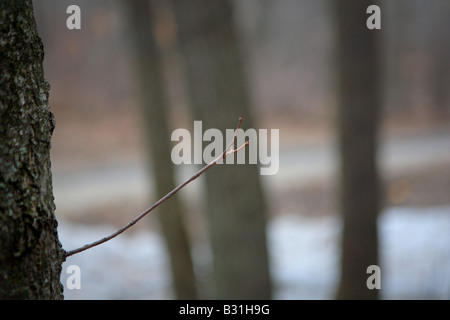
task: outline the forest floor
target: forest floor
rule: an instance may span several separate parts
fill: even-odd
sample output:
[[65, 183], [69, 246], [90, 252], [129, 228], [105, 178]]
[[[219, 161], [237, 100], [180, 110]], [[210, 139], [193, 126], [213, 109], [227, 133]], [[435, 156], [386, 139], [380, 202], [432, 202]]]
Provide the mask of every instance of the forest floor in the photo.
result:
[[[386, 210], [381, 214], [379, 222], [380, 245], [381, 295], [382, 299], [450, 299], [450, 232], [450, 206], [439, 206], [429, 208], [399, 207]], [[167, 257], [162, 239], [159, 233], [147, 229], [132, 233], [126, 233], [107, 243], [68, 258], [64, 264], [61, 280], [65, 286], [65, 299], [174, 299], [173, 295]], [[307, 217], [296, 214], [285, 214], [271, 219], [268, 226], [268, 243], [274, 299], [333, 299], [339, 275], [339, 250], [341, 223], [337, 216], [315, 217]], [[60, 219], [59, 235], [64, 248], [74, 248], [102, 237], [114, 231], [113, 226], [76, 224]], [[211, 251], [206, 241], [197, 241], [193, 243], [192, 250], [201, 298], [209, 298], [211, 275]], [[81, 270], [81, 289], [69, 289], [67, 285], [68, 276], [67, 267], [76, 264]]]

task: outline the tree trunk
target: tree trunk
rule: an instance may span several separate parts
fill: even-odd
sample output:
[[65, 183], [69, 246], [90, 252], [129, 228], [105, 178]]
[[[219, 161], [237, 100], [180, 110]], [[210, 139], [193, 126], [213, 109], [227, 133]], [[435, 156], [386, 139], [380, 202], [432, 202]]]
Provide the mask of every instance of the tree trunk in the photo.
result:
[[[270, 299], [271, 289], [265, 231], [267, 210], [259, 178], [259, 171], [256, 165], [241, 164], [229, 165], [223, 164], [216, 167], [205, 175], [206, 187], [206, 207], [215, 275], [215, 290], [217, 299]], [[203, 121], [203, 129], [216, 128], [222, 131], [234, 128], [240, 115], [245, 118], [244, 127], [252, 127], [252, 117], [250, 113], [250, 104], [240, 46], [233, 28], [232, 6], [230, 1], [220, 1], [198, 0], [194, 1], [172, 0], [178, 30], [179, 46], [183, 61], [191, 108], [195, 119]]]
[[[431, 11], [434, 15], [433, 19], [434, 21], [430, 31], [432, 34], [430, 42], [430, 50], [429, 54], [431, 62], [429, 73], [429, 78], [424, 80], [430, 87], [430, 92], [432, 100], [433, 112], [433, 116], [435, 120], [450, 119], [450, 94], [448, 88], [450, 81], [450, 65], [448, 62], [448, 58], [450, 55], [450, 43], [448, 35], [446, 32], [440, 32], [448, 27], [448, 16], [450, 13], [450, 3], [447, 1], [442, 1]], [[424, 7], [427, 4], [423, 3]]]
[[379, 290], [375, 289], [369, 290], [366, 284], [368, 276], [367, 269], [369, 265], [378, 265], [378, 251], [377, 218], [379, 208], [378, 197], [378, 184], [376, 160], [377, 152], [376, 142], [380, 103], [379, 76], [379, 57], [377, 41], [378, 30], [369, 30], [366, 26], [366, 9], [374, 1], [364, 1], [342, 0], [334, 3], [336, 11], [338, 42], [337, 62], [338, 66], [339, 104], [339, 138], [341, 162], [341, 211], [344, 221], [342, 242], [341, 265], [341, 279], [337, 295], [338, 299], [375, 299], [379, 297]]
[[43, 76], [43, 45], [37, 33], [31, 1], [2, 0], [0, 6], [0, 125], [0, 299], [61, 299], [63, 295], [63, 288], [60, 282], [61, 267], [64, 257], [57, 233], [57, 222], [55, 218], [50, 163], [50, 140], [54, 125], [54, 119], [49, 107], [48, 98], [49, 86]]
[[[167, 112], [168, 106], [165, 96], [162, 71], [162, 59], [152, 31], [152, 25], [153, 15], [150, 0], [134, 0], [127, 3], [130, 15], [135, 48], [135, 63], [140, 89], [143, 119], [143, 124], [155, 181], [157, 200], [176, 187], [170, 147], [170, 137]], [[177, 299], [196, 299], [196, 284], [192, 259], [190, 251], [190, 243], [183, 219], [184, 212], [179, 197], [173, 197], [158, 209], [157, 213], [170, 258], [175, 291]]]

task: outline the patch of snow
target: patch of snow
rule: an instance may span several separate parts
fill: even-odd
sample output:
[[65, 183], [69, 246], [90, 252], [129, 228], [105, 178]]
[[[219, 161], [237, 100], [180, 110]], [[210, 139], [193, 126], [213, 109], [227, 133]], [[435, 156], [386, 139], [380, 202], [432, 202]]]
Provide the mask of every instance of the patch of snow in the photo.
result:
[[[386, 210], [379, 218], [380, 248], [380, 262], [382, 285], [382, 297], [386, 299], [450, 299], [450, 207], [414, 208], [397, 207]], [[61, 281], [65, 287], [65, 299], [172, 299], [171, 277], [163, 240], [158, 233], [141, 231], [130, 234], [124, 234], [104, 244], [68, 258], [64, 264]], [[339, 271], [339, 252], [341, 221], [337, 216], [318, 218], [310, 218], [292, 214], [272, 218], [268, 227], [268, 238], [275, 299], [332, 299], [338, 283]], [[60, 220], [59, 235], [64, 249], [73, 249], [103, 237], [115, 231], [112, 227], [77, 225]], [[211, 263], [212, 256], [208, 244], [200, 243], [193, 246], [193, 255], [197, 265], [197, 272], [210, 270], [203, 265]], [[66, 284], [72, 274], [66, 273], [69, 265], [78, 265], [81, 271], [81, 289], [69, 289]]]
[[436, 207], [423, 209], [415, 208], [398, 208], [387, 210], [379, 221], [380, 227], [382, 270], [382, 287], [385, 299], [450, 299], [450, 207]]

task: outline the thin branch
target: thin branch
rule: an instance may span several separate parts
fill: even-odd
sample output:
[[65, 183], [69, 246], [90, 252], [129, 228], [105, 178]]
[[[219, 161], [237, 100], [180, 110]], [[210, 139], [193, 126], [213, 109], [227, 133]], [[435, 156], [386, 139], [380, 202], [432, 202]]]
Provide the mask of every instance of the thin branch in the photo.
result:
[[187, 180], [171, 191], [151, 206], [141, 213], [134, 219], [129, 223], [115, 232], [108, 236], [89, 244], [87, 244], [79, 248], [65, 252], [65, 258], [89, 249], [99, 245], [108, 241], [114, 238], [122, 233], [131, 227], [135, 224], [145, 216], [156, 208], [170, 198], [189, 183], [196, 179], [206, 171], [216, 164], [219, 160], [224, 159], [230, 154], [237, 152], [249, 144], [247, 140], [243, 145], [236, 149], [233, 148], [235, 141], [236, 143], [238, 128], [239, 130], [243, 121], [243, 117], [240, 117], [238, 123], [237, 127], [235, 131], [233, 139], [223, 153], [208, 164]]

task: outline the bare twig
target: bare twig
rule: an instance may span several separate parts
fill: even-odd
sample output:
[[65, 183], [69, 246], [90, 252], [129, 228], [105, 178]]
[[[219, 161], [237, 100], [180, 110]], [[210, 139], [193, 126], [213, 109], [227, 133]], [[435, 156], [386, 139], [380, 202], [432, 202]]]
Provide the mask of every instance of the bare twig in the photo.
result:
[[187, 180], [171, 191], [151, 206], [141, 213], [134, 219], [129, 223], [112, 234], [94, 242], [73, 250], [65, 251], [65, 258], [89, 249], [111, 240], [125, 231], [135, 224], [145, 216], [156, 208], [170, 198], [189, 183], [196, 179], [206, 171], [216, 164], [219, 160], [224, 159], [230, 154], [237, 152], [249, 144], [247, 140], [243, 145], [236, 149], [233, 148], [235, 141], [236, 141], [238, 129], [240, 129], [243, 119], [243, 117], [240, 117], [238, 123], [237, 128], [235, 131], [233, 139], [223, 153], [208, 164]]

